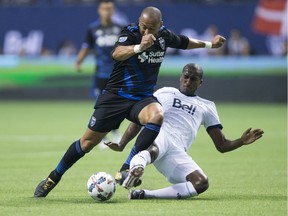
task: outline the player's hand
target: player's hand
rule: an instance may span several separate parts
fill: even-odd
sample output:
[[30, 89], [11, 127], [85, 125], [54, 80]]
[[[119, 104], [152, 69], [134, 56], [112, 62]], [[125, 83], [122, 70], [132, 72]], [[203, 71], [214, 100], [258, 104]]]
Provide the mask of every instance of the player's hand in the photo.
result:
[[224, 45], [222, 44], [224, 44], [226, 40], [223, 36], [217, 35], [213, 38], [212, 43], [212, 48], [218, 48], [222, 46]]
[[119, 151], [119, 152], [123, 151], [124, 147], [121, 145], [117, 143], [109, 142], [105, 142], [103, 143], [111, 149], [115, 151]]
[[156, 40], [155, 36], [152, 34], [148, 34], [143, 36], [140, 44], [140, 48], [141, 52], [152, 46]]
[[244, 144], [245, 145], [246, 145], [250, 144], [254, 142], [263, 136], [264, 132], [263, 130], [259, 129], [253, 129], [252, 131], [252, 128], [248, 128], [242, 135], [241, 138]]

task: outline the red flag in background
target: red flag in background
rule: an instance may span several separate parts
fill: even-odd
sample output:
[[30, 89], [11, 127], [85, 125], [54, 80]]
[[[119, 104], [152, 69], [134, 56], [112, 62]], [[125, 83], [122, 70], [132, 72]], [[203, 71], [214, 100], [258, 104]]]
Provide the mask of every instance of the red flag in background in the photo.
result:
[[282, 35], [286, 36], [287, 34], [287, 1], [285, 0], [260, 0], [257, 6], [255, 11], [255, 15], [253, 23], [253, 28], [255, 32], [260, 33], [267, 35]]

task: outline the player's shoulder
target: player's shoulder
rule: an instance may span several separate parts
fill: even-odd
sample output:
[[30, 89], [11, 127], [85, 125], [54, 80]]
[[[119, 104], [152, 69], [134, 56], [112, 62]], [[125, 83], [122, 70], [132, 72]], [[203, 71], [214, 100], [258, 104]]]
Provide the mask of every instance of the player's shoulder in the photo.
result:
[[136, 23], [132, 23], [128, 25], [123, 28], [124, 31], [135, 32], [139, 31], [139, 27]]
[[162, 36], [169, 36], [175, 33], [172, 32], [172, 31], [164, 26], [161, 26], [160, 31], [159, 29], [159, 34]]
[[179, 93], [179, 90], [173, 87], [163, 87], [159, 89], [154, 93], [154, 95], [158, 95], [164, 93], [175, 93], [173, 94]]
[[215, 103], [212, 101], [208, 99], [203, 98], [197, 95], [197, 100], [203, 104], [207, 105], [208, 106], [215, 106]]

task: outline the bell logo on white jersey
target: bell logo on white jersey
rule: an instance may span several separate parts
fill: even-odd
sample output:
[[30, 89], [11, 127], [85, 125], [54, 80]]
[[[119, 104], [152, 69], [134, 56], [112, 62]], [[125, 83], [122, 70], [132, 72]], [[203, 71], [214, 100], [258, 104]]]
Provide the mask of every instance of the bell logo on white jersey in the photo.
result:
[[182, 110], [186, 111], [190, 114], [193, 115], [195, 113], [196, 107], [196, 106], [191, 104], [189, 105], [182, 103], [182, 101], [180, 99], [174, 98], [173, 105], [173, 107], [177, 108], [181, 108]]

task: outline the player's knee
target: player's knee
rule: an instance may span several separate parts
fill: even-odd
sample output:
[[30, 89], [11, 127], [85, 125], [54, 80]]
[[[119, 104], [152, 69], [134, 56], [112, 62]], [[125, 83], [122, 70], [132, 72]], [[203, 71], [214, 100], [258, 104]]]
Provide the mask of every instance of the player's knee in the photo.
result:
[[209, 185], [208, 179], [207, 176], [199, 176], [198, 180], [197, 178], [196, 181], [192, 182], [193, 185], [198, 194], [200, 194], [204, 192], [208, 189]]
[[81, 150], [86, 153], [87, 153], [93, 149], [98, 143], [90, 139], [81, 138], [80, 141]]
[[162, 125], [164, 117], [163, 112], [160, 110], [156, 110], [158, 111], [155, 111], [153, 115], [152, 115], [150, 120], [148, 121], [151, 122], [155, 123], [161, 125]]
[[186, 177], [187, 181], [190, 181], [194, 187], [197, 193], [200, 194], [207, 190], [209, 186], [208, 178], [207, 177], [202, 171], [198, 170], [195, 171], [191, 173]]
[[146, 150], [150, 153], [151, 159], [151, 163], [153, 163], [155, 161], [159, 154], [159, 150], [157, 146], [153, 143], [151, 146], [150, 144], [150, 147]]

